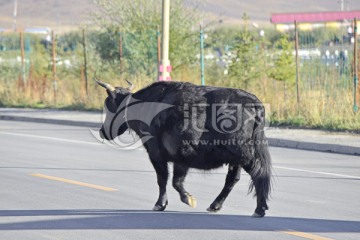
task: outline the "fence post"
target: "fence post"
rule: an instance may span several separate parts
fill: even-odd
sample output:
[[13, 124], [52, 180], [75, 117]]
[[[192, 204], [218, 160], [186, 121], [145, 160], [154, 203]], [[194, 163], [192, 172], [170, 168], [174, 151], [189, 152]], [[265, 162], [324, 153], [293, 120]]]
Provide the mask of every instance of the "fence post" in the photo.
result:
[[295, 34], [295, 54], [296, 60], [295, 58], [296, 64], [296, 82], [297, 96], [297, 100], [298, 106], [300, 103], [300, 97], [299, 80], [299, 57], [298, 52], [299, 46], [298, 31], [297, 22], [298, 21], [294, 20]]
[[[157, 58], [158, 64], [157, 62], [158, 70], [160, 69], [161, 61], [161, 36], [159, 28], [159, 25], [157, 28]], [[158, 71], [158, 80], [160, 77], [160, 71]]]
[[27, 87], [26, 86], [25, 68], [25, 56], [24, 39], [23, 33], [24, 32], [20, 31], [20, 39], [21, 55], [21, 77], [23, 88]]
[[161, 59], [161, 36], [159, 28], [159, 26], [156, 32], [158, 47], [158, 64], [160, 67]]
[[83, 37], [83, 49], [84, 65], [84, 70], [85, 86], [85, 90], [87, 96], [88, 94], [88, 82], [87, 65], [87, 58], [86, 37], [85, 30], [84, 28], [82, 33]]
[[119, 29], [119, 53], [120, 69], [120, 76], [122, 75], [123, 71], [123, 44], [122, 35]]
[[201, 72], [201, 83], [204, 87], [205, 83], [204, 68], [204, 33], [201, 23], [200, 26], [200, 56]]
[[56, 73], [56, 43], [55, 34], [53, 30], [52, 31], [52, 59], [53, 67], [52, 65], [53, 77], [53, 83], [54, 99], [54, 103], [56, 106], [57, 102], [57, 90]]
[[354, 79], [354, 107], [353, 105], [354, 112], [357, 112], [358, 110], [357, 99], [358, 75], [357, 69], [358, 61], [357, 43], [357, 20], [355, 17], [354, 22], [354, 59], [354, 73], [353, 71]]

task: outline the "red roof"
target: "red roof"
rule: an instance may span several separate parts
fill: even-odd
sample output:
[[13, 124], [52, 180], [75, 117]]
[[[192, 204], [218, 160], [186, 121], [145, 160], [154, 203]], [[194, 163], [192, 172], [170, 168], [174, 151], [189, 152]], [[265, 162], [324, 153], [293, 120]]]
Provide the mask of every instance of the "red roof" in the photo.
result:
[[293, 23], [295, 19], [298, 22], [308, 22], [306, 23], [315, 22], [327, 22], [347, 20], [352, 20], [355, 18], [360, 18], [360, 11], [340, 11], [338, 12], [323, 12], [301, 13], [288, 13], [272, 14], [271, 17], [271, 22], [275, 24], [286, 23]]

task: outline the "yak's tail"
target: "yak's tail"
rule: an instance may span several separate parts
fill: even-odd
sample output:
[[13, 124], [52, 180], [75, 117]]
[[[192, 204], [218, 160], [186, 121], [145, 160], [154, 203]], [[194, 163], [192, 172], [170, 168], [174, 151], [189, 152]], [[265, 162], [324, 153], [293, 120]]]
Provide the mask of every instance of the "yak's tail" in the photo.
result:
[[268, 148], [268, 143], [264, 133], [265, 121], [265, 110], [262, 105], [256, 107], [256, 119], [254, 127], [253, 137], [254, 151], [254, 158], [249, 165], [245, 169], [250, 175], [252, 179], [249, 188], [249, 193], [253, 191], [255, 187], [255, 192], [254, 196], [260, 197], [262, 199], [268, 199], [271, 191], [272, 179], [271, 181], [272, 172], [272, 168], [271, 157]]

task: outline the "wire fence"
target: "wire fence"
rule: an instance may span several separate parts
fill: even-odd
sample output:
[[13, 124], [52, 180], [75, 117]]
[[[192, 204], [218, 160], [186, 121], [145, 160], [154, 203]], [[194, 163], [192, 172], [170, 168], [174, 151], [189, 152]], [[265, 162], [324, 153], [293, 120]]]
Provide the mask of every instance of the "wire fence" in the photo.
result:
[[[94, 84], [91, 80], [96, 72], [104, 80], [114, 84], [124, 78], [141, 78], [138, 85], [143, 86], [157, 79], [159, 58], [159, 32], [154, 29], [145, 31], [128, 33], [118, 31], [112, 32], [98, 32], [84, 31], [83, 34], [73, 33], [52, 37], [50, 32], [44, 35], [11, 33], [0, 33], [0, 63], [1, 67], [0, 82], [0, 91], [11, 99], [25, 104], [30, 99], [38, 98], [38, 102], [53, 105], [56, 92], [62, 105], [68, 105], [74, 102], [84, 103], [91, 97], [94, 101], [91, 107], [97, 108], [97, 102], [101, 102], [104, 97], [94, 90]], [[282, 104], [273, 102], [284, 118], [290, 101], [296, 113], [309, 114], [310, 109], [322, 116], [348, 114], [359, 94], [354, 94], [354, 45], [357, 41], [354, 34], [354, 27], [350, 24], [346, 25], [342, 24], [340, 28], [322, 27], [310, 31], [298, 30], [298, 54], [299, 62], [298, 66], [299, 98], [300, 103], [293, 105], [297, 98], [294, 84], [275, 80], [266, 74], [259, 75], [255, 89], [248, 89], [270, 102], [274, 97], [278, 103], [283, 95]], [[206, 38], [204, 43], [205, 49], [205, 79], [207, 83], [224, 86], [238, 86], [230, 84], [229, 75], [230, 66], [237, 61], [233, 48], [239, 43], [236, 38], [230, 43], [225, 43], [221, 46], [215, 46], [207, 40], [214, 37], [214, 31], [205, 31]], [[267, 71], [275, 66], [276, 57], [282, 49], [274, 48], [274, 42], [262, 40], [250, 51], [260, 56], [256, 65], [252, 71]], [[200, 56], [198, 60], [188, 65], [188, 71], [193, 71], [188, 79], [196, 83], [201, 84]], [[29, 91], [27, 98], [21, 95], [14, 97], [6, 89], [12, 87], [14, 82], [21, 88]], [[200, 54], [200, 34], [194, 34], [192, 41], [196, 46], [194, 51], [190, 53], [195, 60]], [[295, 36], [293, 32], [286, 33], [292, 45], [295, 46]], [[179, 68], [181, 72], [178, 76], [186, 76], [184, 68]], [[295, 50], [293, 46], [292, 55], [295, 62]], [[290, 64], [289, 68], [296, 67]]]
[[[18, 33], [0, 33], [0, 64], [1, 68], [0, 81], [0, 90], [5, 94], [11, 95], [11, 88], [20, 88], [29, 92], [28, 97], [38, 97], [40, 102], [56, 106], [56, 98], [65, 105], [78, 100], [77, 98], [84, 98], [88, 95], [97, 95], [93, 87], [88, 86], [94, 86], [93, 81], [89, 81], [96, 74], [105, 80], [113, 83], [123, 78], [140, 74], [149, 78], [156, 79], [158, 64], [158, 35], [156, 30], [152, 31], [135, 33], [107, 32], [90, 32], [84, 30], [83, 33], [74, 33], [62, 35], [53, 35], [50, 31], [46, 34]], [[27, 100], [25, 96], [10, 96], [15, 99], [11, 102], [21, 101], [25, 104]]]
[[[301, 99], [311, 100], [312, 103], [317, 106], [318, 112], [322, 114], [334, 115], [339, 114], [348, 114], [354, 108], [356, 112], [357, 96], [353, 95], [354, 89], [354, 46], [356, 39], [354, 36], [354, 27], [350, 24], [341, 24], [340, 28], [335, 29], [323, 27], [317, 31], [299, 31], [299, 76]], [[327, 34], [318, 34], [320, 33], [329, 33]]]

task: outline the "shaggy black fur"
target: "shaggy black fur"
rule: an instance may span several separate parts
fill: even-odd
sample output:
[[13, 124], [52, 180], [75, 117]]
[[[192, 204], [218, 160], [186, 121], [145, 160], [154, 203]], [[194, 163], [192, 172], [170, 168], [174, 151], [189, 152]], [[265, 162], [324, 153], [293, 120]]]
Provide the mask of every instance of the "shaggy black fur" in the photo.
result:
[[[129, 127], [142, 137], [149, 133], [154, 137], [144, 142], [144, 146], [156, 171], [159, 187], [159, 197], [153, 210], [164, 210], [167, 204], [166, 185], [168, 178], [168, 162], [173, 162], [174, 166], [173, 186], [179, 192], [181, 201], [195, 208], [196, 200], [184, 188], [183, 183], [189, 168], [208, 170], [215, 169], [227, 164], [229, 168], [224, 188], [207, 210], [214, 212], [220, 210], [224, 201], [240, 177], [240, 172], [242, 168], [251, 176], [252, 181], [250, 185], [249, 192], [255, 189], [255, 195], [257, 199], [257, 205], [254, 216], [260, 217], [264, 216], [271, 187], [271, 159], [264, 133], [265, 119], [265, 111], [263, 105], [256, 96], [240, 89], [236, 89], [201, 86], [180, 82], [157, 82], [133, 94], [123, 88], [118, 88], [113, 92], [108, 92], [109, 96], [105, 102], [106, 108], [113, 114], [117, 113], [128, 119], [136, 119], [120, 125], [116, 135], [121, 135]], [[165, 103], [173, 106], [165, 110], [161, 111], [154, 117], [154, 109], [148, 109], [140, 104], [150, 102]], [[110, 140], [118, 136], [111, 136], [109, 128], [114, 126], [115, 118], [107, 119], [100, 131], [103, 137]], [[139, 120], [152, 118], [150, 126]], [[130, 97], [140, 101], [135, 103], [126, 100]], [[141, 107], [133, 111], [131, 106], [137, 104]], [[118, 109], [121, 104], [128, 110]], [[233, 128], [229, 125], [236, 123]], [[107, 120], [112, 123], [105, 124]]]

